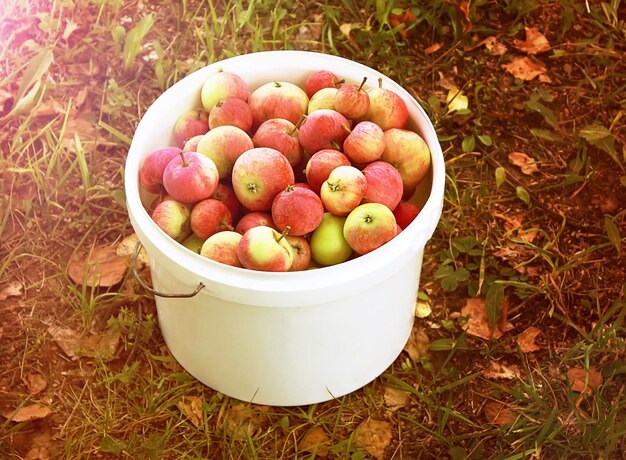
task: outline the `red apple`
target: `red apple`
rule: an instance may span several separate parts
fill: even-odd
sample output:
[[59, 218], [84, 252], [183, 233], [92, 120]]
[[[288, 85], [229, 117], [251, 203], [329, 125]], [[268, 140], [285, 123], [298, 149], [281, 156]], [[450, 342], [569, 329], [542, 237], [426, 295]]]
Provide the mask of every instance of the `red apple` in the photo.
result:
[[256, 270], [279, 272], [287, 272], [291, 267], [293, 259], [293, 250], [291, 246], [284, 236], [272, 228], [264, 226], [258, 226], [250, 229], [242, 236], [237, 248], [237, 254], [240, 261], [244, 268]]
[[408, 109], [403, 99], [396, 92], [382, 88], [382, 77], [379, 81], [379, 87], [371, 89], [368, 94], [370, 99], [370, 106], [365, 118], [379, 125], [383, 131], [392, 128], [404, 128], [408, 117]]
[[314, 72], [308, 76], [305, 82], [305, 87], [306, 93], [310, 99], [311, 97], [321, 89], [326, 88], [336, 87], [339, 82], [335, 74], [330, 71], [326, 70], [319, 70]]
[[381, 156], [381, 160], [388, 162], [397, 168], [402, 178], [404, 186], [404, 191], [403, 195], [406, 199], [413, 194], [417, 185], [425, 177], [429, 170], [431, 162], [431, 155], [428, 146], [418, 133], [413, 131], [402, 129], [392, 128], [384, 131], [385, 143], [385, 148]]
[[350, 159], [352, 163], [369, 163], [373, 161], [378, 160], [381, 156], [385, 147], [385, 140], [383, 131], [379, 126], [372, 122], [368, 121], [361, 121], [354, 127], [343, 143], [343, 150], [346, 156]]
[[237, 249], [243, 235], [233, 231], [225, 230], [214, 234], [207, 238], [202, 245], [200, 251], [200, 255], [224, 264], [236, 267], [242, 267], [241, 263], [237, 254]]
[[337, 216], [345, 216], [356, 207], [360, 204], [365, 195], [367, 184], [364, 174], [359, 170], [352, 166], [340, 166], [332, 170], [328, 178], [322, 185], [320, 193], [321, 199], [326, 210]]
[[266, 147], [275, 149], [279, 151], [288, 159], [289, 163], [293, 166], [297, 165], [300, 161], [303, 155], [303, 151], [298, 138], [298, 127], [288, 120], [277, 118], [267, 120], [260, 125], [252, 138], [254, 147]]
[[241, 99], [235, 98], [227, 98], [216, 103], [209, 113], [208, 122], [210, 129], [225, 125], [234, 126], [239, 128], [249, 134], [252, 126], [252, 112], [248, 103]]
[[217, 73], [213, 74], [207, 78], [203, 84], [201, 91], [201, 98], [204, 109], [208, 112], [220, 101], [232, 97], [241, 99], [245, 101], [248, 100], [249, 90], [247, 85], [244, 80], [236, 74], [229, 72], [225, 72], [220, 69]]
[[307, 110], [307, 115], [317, 110], [322, 109], [326, 109], [335, 110], [335, 97], [338, 91], [338, 89], [334, 87], [330, 88], [323, 88], [318, 91], [310, 98]]
[[344, 238], [353, 250], [357, 253], [362, 255], [370, 252], [378, 248], [395, 237], [397, 233], [395, 218], [391, 210], [384, 205], [379, 203], [366, 203], [357, 207], [349, 213], [344, 224], [343, 231]]
[[236, 160], [232, 170], [232, 185], [239, 202], [245, 207], [253, 211], [268, 211], [276, 194], [295, 182], [293, 170], [286, 157], [280, 151], [270, 148], [254, 148], [245, 152]]
[[337, 146], [341, 146], [349, 131], [350, 123], [343, 115], [336, 111], [327, 109], [320, 109], [309, 114], [302, 124], [299, 131], [299, 140], [304, 149], [313, 154], [318, 151], [327, 148], [339, 148]]
[[291, 185], [284, 190], [278, 193], [274, 199], [272, 204], [271, 211], [272, 218], [278, 231], [283, 231], [289, 227], [289, 235], [296, 236], [300, 236], [305, 235], [313, 231], [321, 222], [325, 209], [319, 196], [311, 190], [301, 187], [295, 187]]
[[311, 249], [308, 240], [302, 236], [298, 236], [286, 235], [285, 237], [293, 249], [293, 260], [290, 271], [299, 271], [306, 270], [311, 265]]
[[388, 163], [381, 161], [376, 161], [366, 166], [362, 171], [366, 179], [367, 187], [364, 202], [372, 203], [374, 202], [383, 204], [393, 211], [401, 200], [403, 193], [403, 184], [401, 175], [395, 167]]
[[183, 152], [181, 151], [179, 155], [172, 158], [166, 167], [163, 173], [163, 184], [167, 192], [174, 200], [189, 204], [195, 203], [211, 196], [216, 190], [219, 179], [219, 174], [215, 163], [208, 157], [200, 153], [194, 152]]
[[346, 118], [353, 119], [360, 119], [368, 113], [370, 106], [370, 101], [369, 94], [363, 88], [363, 87], [368, 77], [365, 77], [359, 86], [352, 84], [345, 84], [340, 86], [335, 96], [334, 103], [334, 109], [343, 114]]
[[246, 132], [239, 128], [234, 126], [220, 126], [211, 130], [205, 134], [198, 144], [197, 151], [205, 155], [214, 161], [217, 167], [220, 179], [223, 179], [229, 176], [235, 161], [242, 153], [254, 147], [253, 143], [250, 137]]
[[313, 154], [308, 161], [305, 170], [305, 174], [307, 182], [315, 192], [319, 194], [322, 183], [327, 180], [332, 170], [339, 166], [350, 166], [351, 163], [347, 156], [335, 149], [323, 149]]
[[173, 133], [176, 145], [182, 148], [187, 140], [197, 135], [202, 135], [209, 131], [209, 125], [208, 121], [209, 115], [204, 109], [195, 109], [186, 112], [179, 116], [176, 121], [173, 129]]
[[163, 173], [168, 163], [175, 157], [180, 155], [181, 149], [177, 147], [167, 147], [154, 150], [143, 159], [139, 172], [139, 183], [145, 190], [151, 193], [160, 193], [163, 189]]
[[210, 198], [212, 198], [222, 202], [226, 205], [230, 212], [232, 217], [233, 222], [237, 220], [241, 211], [241, 207], [232, 187], [224, 183], [220, 182], [217, 187], [216, 190]]
[[193, 233], [201, 239], [206, 239], [210, 236], [218, 232], [226, 230], [232, 230], [232, 216], [227, 206], [222, 202], [215, 199], [209, 198], [196, 203], [192, 208], [190, 216], [190, 224]]
[[198, 135], [194, 136], [187, 140], [183, 146], [182, 150], [183, 152], [187, 152], [191, 151], [196, 152], [197, 150], [198, 145], [204, 134], [200, 134], [202, 135]]
[[239, 220], [235, 228], [235, 231], [243, 235], [246, 231], [253, 227], [260, 226], [265, 226], [270, 227], [276, 229], [275, 225], [270, 214], [266, 212], [258, 211], [252, 211], [243, 215]]
[[420, 213], [421, 209], [418, 205], [413, 202], [409, 201], [400, 201], [396, 207], [393, 211], [395, 217], [397, 222], [401, 229], [405, 229]]
[[184, 241], [191, 234], [190, 225], [190, 208], [186, 204], [170, 199], [158, 203], [151, 216], [156, 225], [162, 229], [165, 233], [178, 242]]
[[249, 104], [252, 110], [253, 118], [253, 130], [255, 130], [265, 121], [274, 118], [280, 118], [288, 120], [294, 124], [298, 122], [305, 113], [308, 106], [309, 99], [306, 93], [296, 85], [288, 82], [275, 82], [277, 81], [264, 84], [252, 92], [249, 99]]

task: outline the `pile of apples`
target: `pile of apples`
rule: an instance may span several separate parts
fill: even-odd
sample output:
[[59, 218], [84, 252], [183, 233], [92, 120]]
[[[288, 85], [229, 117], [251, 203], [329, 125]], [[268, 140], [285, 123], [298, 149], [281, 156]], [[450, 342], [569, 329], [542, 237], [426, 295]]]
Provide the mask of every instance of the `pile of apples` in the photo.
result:
[[382, 87], [382, 78], [375, 87], [366, 88], [366, 78], [359, 84], [347, 83], [329, 70], [318, 70], [308, 76], [303, 88], [286, 81], [268, 82], [251, 91], [240, 75], [220, 70], [206, 79], [199, 91], [202, 107], [180, 114], [172, 130], [176, 145], [153, 150], [143, 159], [139, 173], [139, 186], [156, 197], [147, 209], [155, 223], [172, 238], [209, 259], [244, 269], [284, 272], [334, 265], [373, 251], [394, 238], [417, 216], [421, 209], [409, 199], [428, 172], [431, 161], [429, 148], [419, 134], [407, 128], [408, 110], [404, 101], [396, 92]]

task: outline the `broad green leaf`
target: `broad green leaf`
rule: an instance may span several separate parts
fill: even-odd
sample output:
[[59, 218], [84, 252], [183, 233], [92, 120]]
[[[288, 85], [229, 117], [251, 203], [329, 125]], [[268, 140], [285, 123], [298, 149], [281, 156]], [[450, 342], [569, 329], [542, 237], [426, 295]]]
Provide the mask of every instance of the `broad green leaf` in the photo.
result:
[[604, 222], [604, 226], [607, 236], [609, 240], [616, 248], [619, 254], [621, 252], [621, 238], [619, 229], [614, 220], [611, 216], [605, 215]]
[[44, 49], [39, 52], [28, 64], [22, 76], [16, 97], [16, 101], [20, 100], [32, 86], [39, 82], [44, 73], [48, 70], [53, 60], [53, 52], [49, 49]]
[[488, 289], [485, 298], [485, 307], [489, 324], [493, 328], [501, 314], [501, 310], [504, 298], [504, 285], [496, 283], [492, 283]]
[[614, 143], [614, 137], [606, 127], [598, 124], [593, 124], [585, 127], [579, 132], [579, 136], [584, 139], [590, 144], [602, 150], [610, 155], [611, 157], [623, 170], [624, 166], [620, 161], [617, 154]]
[[123, 54], [124, 60], [124, 67], [129, 68], [135, 59], [139, 51], [141, 43], [143, 39], [151, 29], [154, 23], [152, 15], [150, 14], [144, 16], [134, 28], [129, 31], [125, 38]]
[[430, 351], [447, 351], [451, 350], [455, 348], [456, 341], [451, 338], [443, 338], [432, 341], [430, 344]]
[[120, 456], [124, 450], [128, 448], [128, 443], [123, 440], [116, 439], [109, 436], [105, 436], [102, 440], [100, 444], [100, 448], [101, 452], [108, 453], [112, 454], [116, 456]]
[[471, 135], [467, 137], [462, 141], [462, 146], [463, 152], [470, 152], [474, 151], [475, 145], [475, 140], [474, 135]]
[[525, 103], [530, 111], [535, 111], [541, 114], [545, 121], [551, 126], [558, 129], [558, 120], [554, 112], [540, 102], [534, 100], [530, 100]]
[[446, 103], [448, 107], [448, 113], [456, 111], [468, 111], [468, 97], [464, 95], [461, 90], [449, 90], [446, 99]]
[[482, 144], [486, 146], [491, 146], [493, 143], [492, 138], [488, 135], [478, 135], [477, 137]]
[[537, 128], [531, 128], [530, 130], [533, 135], [538, 138], [554, 142], [564, 142], [564, 139], [555, 133], [551, 131]]
[[528, 205], [530, 205], [531, 201], [530, 196], [528, 192], [522, 185], [516, 187], [516, 196], [526, 203]]
[[11, 111], [7, 114], [7, 118], [15, 117], [28, 112], [40, 102], [44, 94], [46, 85], [39, 80], [30, 88], [29, 92], [17, 101]]
[[496, 187], [499, 188], [505, 182], [506, 178], [506, 169], [502, 167], [498, 167], [495, 171], [495, 175]]
[[122, 51], [121, 44], [126, 34], [126, 31], [124, 27], [120, 25], [112, 27], [111, 34], [113, 39], [114, 45], [114, 53], [119, 55]]

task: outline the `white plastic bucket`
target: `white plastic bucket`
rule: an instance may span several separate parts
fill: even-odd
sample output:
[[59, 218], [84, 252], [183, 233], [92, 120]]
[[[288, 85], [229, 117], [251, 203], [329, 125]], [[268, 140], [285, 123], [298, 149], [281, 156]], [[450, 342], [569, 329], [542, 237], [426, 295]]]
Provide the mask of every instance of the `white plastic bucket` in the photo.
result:
[[[340, 57], [301, 51], [268, 51], [238, 56], [209, 65], [184, 78], [162, 94], [148, 109], [139, 123], [129, 150], [125, 170], [125, 188], [128, 212], [134, 229], [149, 255], [153, 287], [157, 291], [169, 293], [192, 293], [202, 282], [206, 287], [191, 298], [156, 298], [158, 318], [163, 337], [172, 354], [187, 371], [209, 387], [240, 400], [276, 406], [291, 406], [321, 402], [350, 393], [372, 381], [389, 367], [402, 351], [411, 331], [424, 247], [432, 235], [441, 215], [445, 178], [443, 155], [434, 129], [426, 114], [410, 94], [392, 80], [371, 68]], [[138, 181], [138, 171], [143, 158], [154, 149], [173, 144], [172, 129], [177, 117], [185, 111], [200, 106], [200, 88], [205, 79], [219, 69], [239, 74], [252, 89], [272, 80], [290, 81], [302, 86], [307, 76], [315, 70], [326, 69], [350, 81], [359, 82], [366, 76], [372, 85], [382, 76], [384, 87], [396, 91], [408, 104], [411, 128], [420, 133], [430, 147], [432, 158], [431, 176], [417, 192], [415, 199], [426, 203], [417, 219], [389, 243], [371, 253], [338, 265], [301, 272], [275, 273], [251, 271], [219, 264], [192, 252], [168, 237], [152, 220], [142, 204]]]

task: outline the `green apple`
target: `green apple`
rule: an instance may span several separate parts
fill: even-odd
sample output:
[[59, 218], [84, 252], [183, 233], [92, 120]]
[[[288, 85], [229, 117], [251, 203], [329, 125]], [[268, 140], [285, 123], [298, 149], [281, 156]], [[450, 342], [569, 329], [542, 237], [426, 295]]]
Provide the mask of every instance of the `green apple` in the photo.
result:
[[318, 91], [311, 97], [309, 101], [307, 110], [307, 114], [319, 109], [326, 109], [335, 110], [335, 97], [338, 91], [338, 89], [334, 87], [330, 88], [323, 88]]
[[205, 240], [204, 240], [200, 238], [196, 235], [192, 233], [191, 235], [182, 242], [183, 246], [194, 252], [199, 254], [202, 246]]
[[329, 212], [325, 212], [322, 221], [312, 234], [310, 240], [311, 252], [313, 260], [321, 265], [326, 266], [334, 265], [345, 261], [349, 259], [353, 252], [343, 235], [343, 229], [346, 218], [334, 215]]

